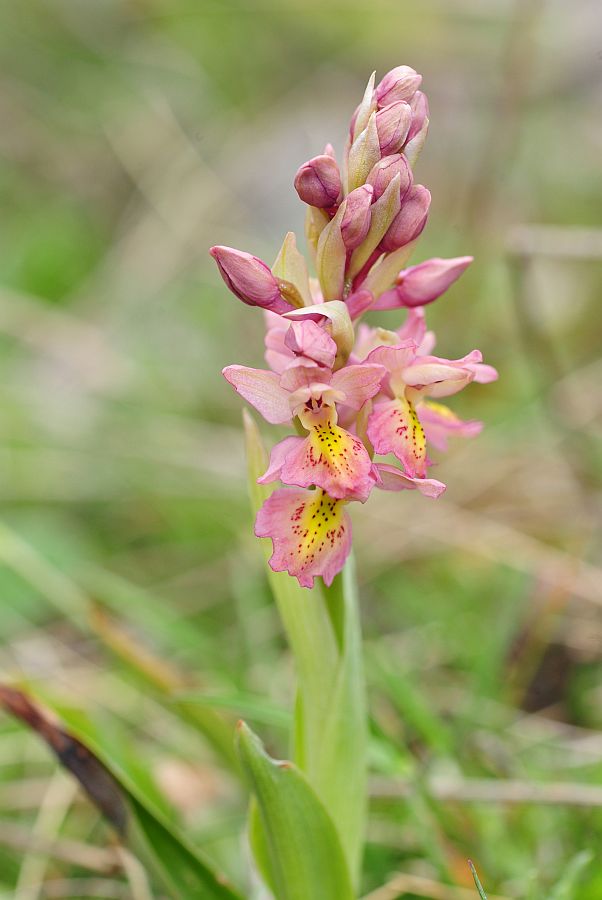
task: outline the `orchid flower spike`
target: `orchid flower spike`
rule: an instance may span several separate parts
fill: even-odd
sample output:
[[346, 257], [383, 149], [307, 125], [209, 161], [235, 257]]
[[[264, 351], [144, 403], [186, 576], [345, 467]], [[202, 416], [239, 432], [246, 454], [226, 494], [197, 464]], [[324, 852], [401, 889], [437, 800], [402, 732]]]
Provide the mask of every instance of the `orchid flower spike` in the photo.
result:
[[[424, 307], [439, 298], [463, 273], [473, 258], [433, 259], [408, 267], [409, 258], [428, 220], [431, 198], [428, 188], [414, 182], [413, 168], [428, 132], [429, 110], [419, 74], [409, 66], [397, 66], [376, 83], [372, 77], [351, 121], [343, 163], [339, 168], [332, 145], [300, 167], [294, 179], [295, 190], [306, 205], [306, 236], [317, 276], [312, 278], [292, 232], [287, 235], [273, 267], [249, 253], [218, 245], [210, 251], [229, 290], [245, 304], [264, 309], [266, 370], [231, 364], [222, 371], [229, 384], [271, 424], [296, 428], [272, 447], [268, 468], [258, 480], [266, 486], [280, 481], [256, 514], [255, 535], [272, 540], [271, 568], [295, 577], [309, 589], [319, 577], [329, 586], [344, 564], [352, 545], [350, 504], [367, 502], [374, 488], [389, 491], [415, 490], [429, 498], [439, 497], [446, 485], [429, 476], [430, 451], [446, 451], [450, 437], [478, 435], [483, 423], [473, 419], [463, 420], [442, 402], [474, 382], [484, 384], [497, 379], [496, 369], [483, 363], [478, 349], [456, 360], [432, 355], [436, 337], [427, 328]], [[365, 311], [405, 309], [405, 320], [393, 331], [360, 323]]]

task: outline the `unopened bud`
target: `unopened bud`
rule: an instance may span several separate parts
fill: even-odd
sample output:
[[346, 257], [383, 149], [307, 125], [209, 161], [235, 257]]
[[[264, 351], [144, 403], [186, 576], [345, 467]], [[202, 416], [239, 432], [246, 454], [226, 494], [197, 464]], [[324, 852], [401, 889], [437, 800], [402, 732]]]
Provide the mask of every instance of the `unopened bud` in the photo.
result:
[[422, 92], [418, 90], [410, 102], [412, 110], [412, 120], [408, 134], [404, 146], [404, 153], [411, 166], [413, 166], [425, 142], [428, 130], [429, 122], [429, 110], [427, 96]]
[[368, 175], [367, 184], [372, 185], [374, 189], [374, 200], [378, 199], [384, 192], [394, 177], [399, 173], [400, 179], [400, 199], [402, 202], [413, 182], [413, 176], [409, 165], [403, 154], [395, 154], [385, 157], [376, 164]]
[[420, 85], [423, 77], [417, 73], [414, 69], [408, 66], [398, 66], [387, 73], [379, 83], [376, 88], [376, 96], [379, 108], [401, 100], [407, 101], [411, 99]]
[[257, 306], [278, 313], [284, 313], [290, 311], [291, 307], [282, 297], [277, 280], [266, 263], [251, 254], [224, 246], [213, 246], [209, 252], [217, 263], [221, 276], [232, 293], [248, 305]]
[[407, 192], [400, 210], [391, 224], [381, 243], [381, 248], [387, 252], [391, 252], [404, 246], [417, 238], [425, 227], [431, 200], [431, 195], [427, 188], [422, 185], [413, 185]]
[[400, 272], [396, 291], [401, 305], [410, 307], [419, 306], [432, 302], [444, 293], [462, 274], [474, 259], [470, 256], [448, 259], [434, 258]]
[[429, 108], [427, 96], [421, 91], [416, 91], [415, 96], [408, 102], [412, 111], [412, 118], [410, 128], [406, 140], [408, 143], [422, 129], [425, 119], [428, 119], [429, 113]]
[[341, 179], [339, 169], [335, 159], [329, 154], [323, 154], [310, 160], [299, 168], [294, 180], [294, 185], [301, 200], [314, 207], [323, 208], [331, 207], [338, 202], [341, 197]]
[[352, 251], [362, 243], [369, 230], [371, 218], [371, 206], [373, 198], [373, 187], [367, 184], [359, 187], [352, 191], [344, 201], [344, 210], [341, 222], [341, 234], [347, 251]]
[[382, 108], [376, 115], [376, 125], [381, 155], [384, 156], [396, 153], [400, 151], [407, 137], [411, 123], [412, 115], [411, 107], [404, 101], [399, 101]]

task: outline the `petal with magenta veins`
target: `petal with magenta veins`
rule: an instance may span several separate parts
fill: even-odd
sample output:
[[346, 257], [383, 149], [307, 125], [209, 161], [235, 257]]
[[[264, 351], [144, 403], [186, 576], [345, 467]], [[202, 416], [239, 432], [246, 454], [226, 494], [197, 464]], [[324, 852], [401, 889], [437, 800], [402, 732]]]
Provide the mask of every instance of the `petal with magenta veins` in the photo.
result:
[[388, 491], [417, 490], [425, 496], [431, 498], [436, 499], [447, 489], [445, 484], [435, 479], [423, 478], [413, 478], [409, 476], [396, 467], [388, 464], [377, 463], [376, 468], [378, 472], [379, 479], [376, 485], [377, 488]]
[[336, 414], [333, 408], [322, 407], [315, 411], [304, 409], [299, 412], [299, 418], [309, 434], [299, 442], [290, 447], [280, 469], [280, 480], [284, 483], [301, 487], [318, 486], [336, 499], [354, 499], [363, 502], [367, 499], [374, 485], [372, 462], [366, 448], [361, 440], [336, 424]]
[[238, 365], [232, 365], [225, 368], [222, 373], [226, 379], [235, 389], [242, 396], [271, 424], [283, 424], [291, 420], [291, 412], [289, 402], [289, 393], [280, 386], [280, 377], [274, 372], [256, 369]]
[[321, 576], [327, 585], [331, 584], [336, 574], [342, 569], [351, 548], [352, 534], [350, 520], [344, 509], [344, 502], [330, 497], [321, 490], [314, 491], [284, 488], [272, 492], [258, 512], [255, 525], [255, 533], [257, 537], [271, 538], [274, 550], [268, 563], [274, 572], [285, 571], [297, 578], [302, 587], [313, 588], [315, 577]]
[[372, 412], [368, 419], [367, 433], [376, 453], [382, 455], [393, 453], [403, 464], [406, 474], [412, 477], [425, 478], [427, 470], [426, 441], [425, 433], [412, 403], [403, 396], [375, 404]]
[[478, 435], [482, 429], [483, 423], [477, 420], [462, 420], [454, 412], [444, 405], [425, 400], [416, 409], [428, 441], [438, 450], [446, 451], [448, 447], [448, 438], [453, 436], [470, 437]]
[[386, 375], [386, 370], [382, 365], [372, 364], [360, 364], [358, 365], [347, 365], [333, 374], [331, 381], [332, 388], [344, 394], [344, 404], [356, 410], [360, 409], [366, 401], [377, 394], [380, 390], [382, 378]]

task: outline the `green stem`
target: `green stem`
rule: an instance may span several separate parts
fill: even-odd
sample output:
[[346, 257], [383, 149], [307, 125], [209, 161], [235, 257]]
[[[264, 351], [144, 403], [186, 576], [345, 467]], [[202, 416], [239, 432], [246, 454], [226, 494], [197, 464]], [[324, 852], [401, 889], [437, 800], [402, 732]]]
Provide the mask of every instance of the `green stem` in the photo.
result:
[[[337, 829], [354, 883], [358, 881], [362, 854], [366, 799], [367, 720], [360, 624], [354, 563], [350, 557], [343, 571], [328, 589], [320, 582], [311, 590], [301, 588], [296, 580], [284, 573], [269, 572], [269, 578], [279, 612], [296, 664], [298, 683], [293, 741], [295, 760], [326, 807]], [[266, 454], [256, 427], [247, 415], [245, 422], [250, 493], [255, 511], [270, 493], [269, 489], [258, 485], [256, 479], [266, 468]], [[265, 541], [266, 554], [271, 551], [270, 542]]]

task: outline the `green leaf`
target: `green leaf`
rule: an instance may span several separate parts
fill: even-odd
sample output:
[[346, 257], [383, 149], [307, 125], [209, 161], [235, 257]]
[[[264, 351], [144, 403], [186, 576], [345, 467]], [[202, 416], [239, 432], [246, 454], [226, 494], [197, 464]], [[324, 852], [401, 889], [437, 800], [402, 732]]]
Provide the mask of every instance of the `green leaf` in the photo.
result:
[[[240, 895], [227, 885], [223, 877], [214, 872], [210, 864], [153, 805], [142, 793], [126, 771], [112, 757], [110, 749], [104, 745], [101, 732], [85, 719], [78, 715], [68, 722], [70, 729], [103, 763], [118, 783], [126, 795], [132, 812], [135, 826], [129, 835], [133, 850], [138, 853], [146, 860], [175, 898], [189, 900], [193, 897], [199, 900], [241, 900]], [[62, 710], [63, 719], [67, 714]]]
[[344, 855], [335, 827], [325, 808], [299, 769], [291, 763], [272, 760], [266, 753], [260, 741], [244, 723], [240, 723], [237, 735], [237, 746], [242, 766], [257, 802], [258, 816], [263, 828], [263, 850], [269, 859], [269, 871], [277, 900], [323, 900], [330, 897], [339, 900], [350, 900], [354, 897]]

